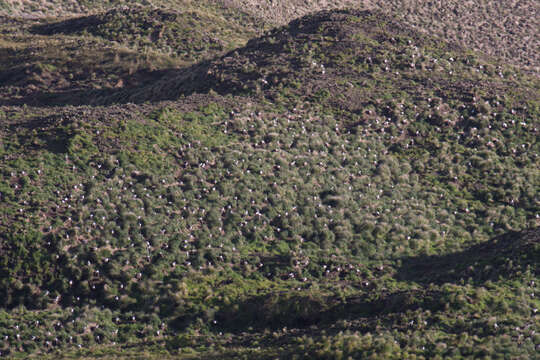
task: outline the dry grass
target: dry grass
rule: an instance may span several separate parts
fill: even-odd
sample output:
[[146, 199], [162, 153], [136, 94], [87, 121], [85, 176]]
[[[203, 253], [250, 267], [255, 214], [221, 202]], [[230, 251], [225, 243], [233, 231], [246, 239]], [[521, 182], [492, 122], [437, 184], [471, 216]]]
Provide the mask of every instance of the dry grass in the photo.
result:
[[[511, 1], [488, 1], [484, 0], [468, 1], [455, 0], [437, 1], [391, 0], [382, 2], [371, 0], [354, 1], [350, 0], [274, 0], [270, 1], [254, 0], [207, 0], [203, 1], [181, 0], [166, 1], [162, 0], [123, 0], [122, 5], [138, 4], [179, 9], [202, 9], [210, 4], [239, 9], [257, 16], [272, 24], [281, 25], [306, 14], [325, 9], [351, 7], [355, 8], [376, 9], [391, 13], [426, 33], [433, 34], [458, 43], [466, 47], [481, 51], [489, 55], [498, 57], [536, 73], [540, 72], [540, 3], [535, 0]], [[7, 15], [32, 18], [57, 16], [71, 16], [98, 12], [117, 6], [119, 2], [110, 2], [102, 0], [87, 2], [68, 1], [0, 0], [0, 15]]]
[[308, 13], [324, 9], [351, 7], [357, 8], [376, 9], [390, 13], [425, 33], [434, 34], [451, 41], [456, 42], [465, 47], [481, 51], [489, 55], [503, 58], [505, 61], [522, 66], [528, 70], [538, 73], [540, 68], [540, 3], [535, 0], [513, 1], [463, 1], [459, 0], [437, 1], [392, 0], [384, 1], [365, 0], [361, 1], [341, 0], [334, 1], [318, 0], [275, 0], [271, 1], [245, 0], [222, 0], [225, 4], [247, 10], [277, 24], [285, 24], [293, 19]]

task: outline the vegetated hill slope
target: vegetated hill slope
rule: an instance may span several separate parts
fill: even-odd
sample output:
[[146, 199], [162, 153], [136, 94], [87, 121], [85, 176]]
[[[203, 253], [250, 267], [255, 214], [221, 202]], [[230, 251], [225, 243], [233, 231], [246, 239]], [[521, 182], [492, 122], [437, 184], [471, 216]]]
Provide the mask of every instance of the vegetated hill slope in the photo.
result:
[[216, 13], [209, 11], [204, 12], [193, 10], [184, 12], [139, 6], [113, 8], [106, 12], [88, 16], [71, 18], [65, 21], [37, 26], [32, 29], [37, 33], [46, 35], [63, 34], [90, 34], [122, 43], [132, 48], [143, 50], [151, 49], [163, 52], [186, 61], [195, 61], [214, 56], [228, 50], [244, 45], [247, 40], [257, 35], [258, 30], [255, 25], [254, 19], [240, 12], [236, 12], [231, 16], [232, 12], [223, 10], [219, 14], [217, 9], [213, 9]]
[[479, 50], [487, 54], [500, 57], [511, 63], [518, 64], [537, 74], [540, 72], [540, 56], [538, 50], [540, 46], [540, 3], [534, 0], [514, 1], [492, 1], [476, 0], [466, 1], [458, 0], [436, 1], [400, 0], [377, 1], [369, 0], [358, 1], [348, 0], [329, 1], [325, 0], [276, 0], [270, 1], [248, 0], [229, 0], [224, 3], [250, 11], [254, 14], [278, 24], [284, 24], [300, 16], [319, 10], [352, 7], [382, 11], [412, 26], [426, 35], [436, 35], [444, 39], [458, 43], [465, 47]]
[[76, 104], [89, 101], [90, 90], [103, 91], [126, 87], [134, 87], [159, 78], [168, 70], [190, 65], [199, 60], [214, 57], [241, 45], [261, 31], [255, 24], [255, 20], [244, 13], [220, 7], [210, 6], [204, 9], [189, 7], [183, 11], [158, 9], [151, 7], [133, 6], [129, 8], [114, 8], [106, 12], [61, 21], [48, 19], [26, 21], [7, 17], [3, 18], [1, 29], [5, 40], [0, 43], [0, 104]]
[[532, 356], [537, 352], [538, 310], [538, 184], [539, 79], [421, 33], [382, 13], [350, 10], [318, 13], [292, 22], [222, 57], [177, 70], [157, 83], [110, 92], [89, 92], [87, 103], [113, 103], [107, 106], [1, 107], [1, 243], [0, 282], [2, 354], [23, 353], [82, 356], [101, 350], [113, 357], [145, 351], [165, 351], [187, 357], [246, 358], [334, 358], [339, 356], [395, 358], [469, 356]]
[[58, 36], [42, 37], [23, 32], [14, 36], [8, 41], [3, 42], [0, 48], [0, 105], [62, 104], [88, 101], [87, 92], [91, 90], [100, 90], [130, 86], [139, 86], [147, 81], [152, 81], [161, 76], [163, 70], [182, 66], [186, 63], [155, 51], [141, 52], [119, 45], [114, 42], [88, 37], [74, 37]]
[[467, 1], [456, 0], [440, 1], [396, 0], [381, 1], [365, 0], [274, 0], [270, 1], [262, 0], [152, 0], [125, 0], [112, 2], [103, 0], [85, 1], [36, 1], [0, 0], [0, 15], [39, 17], [74, 16], [99, 11], [106, 11], [114, 6], [126, 5], [132, 7], [140, 4], [150, 6], [183, 11], [215, 9], [236, 9], [250, 13], [265, 22], [277, 25], [283, 25], [301, 16], [325, 9], [336, 9], [350, 7], [383, 11], [413, 26], [428, 36], [435, 34], [440, 37], [503, 59], [507, 62], [519, 65], [538, 75], [540, 68], [540, 56], [538, 52], [540, 45], [540, 3], [536, 0], [502, 1], [473, 0]]

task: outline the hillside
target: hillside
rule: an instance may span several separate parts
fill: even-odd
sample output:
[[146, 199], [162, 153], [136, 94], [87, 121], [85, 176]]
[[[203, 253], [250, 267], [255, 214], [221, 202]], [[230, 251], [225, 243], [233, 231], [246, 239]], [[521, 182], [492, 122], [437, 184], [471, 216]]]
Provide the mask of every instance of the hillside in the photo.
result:
[[118, 88], [139, 86], [166, 74], [166, 70], [188, 66], [198, 61], [211, 58], [243, 45], [251, 38], [262, 32], [261, 23], [247, 14], [211, 5], [201, 8], [189, 6], [179, 9], [163, 9], [134, 5], [130, 7], [118, 7], [91, 15], [79, 16], [62, 20], [46, 18], [25, 21], [9, 17], [3, 19], [2, 31], [5, 35], [0, 52], [0, 104], [8, 105], [63, 104], [79, 104], [82, 100], [87, 101], [87, 93], [92, 90], [104, 91]]
[[520, 65], [538, 74], [540, 61], [538, 50], [540, 46], [540, 3], [534, 0], [510, 1], [489, 1], [485, 0], [467, 1], [456, 0], [436, 1], [396, 0], [381, 1], [367, 0], [358, 1], [348, 0], [329, 1], [325, 0], [276, 0], [265, 2], [254, 0], [229, 0], [223, 2], [232, 6], [249, 11], [271, 21], [276, 24], [285, 24], [296, 18], [318, 10], [352, 7], [382, 11], [412, 26], [425, 35], [435, 35], [459, 44], [465, 47], [503, 58], [508, 62]]
[[[454, 0], [438, 1], [396, 0], [379, 1], [367, 0], [358, 1], [348, 0], [274, 0], [270, 1], [250, 0], [123, 0], [122, 3], [131, 6], [141, 5], [171, 9], [181, 9], [215, 13], [215, 9], [230, 9], [231, 14], [238, 10], [250, 14], [266, 24], [283, 25], [297, 18], [316, 11], [349, 7], [382, 11], [412, 26], [418, 31], [426, 35], [435, 35], [468, 48], [501, 58], [508, 63], [512, 63], [537, 74], [540, 72], [540, 56], [538, 50], [540, 46], [540, 3], [534, 0], [504, 1], [473, 0], [469, 1]], [[6, 15], [35, 18], [51, 16], [73, 16], [95, 12], [102, 12], [117, 6], [117, 2], [102, 0], [80, 1], [70, 1], [0, 0], [0, 15]]]
[[[540, 80], [534, 70], [537, 49], [527, 48], [513, 63], [493, 56], [418, 30], [419, 24], [380, 10], [327, 10], [303, 16], [279, 27], [258, 29], [254, 12], [236, 12], [234, 1], [221, 6], [184, 9], [134, 5], [124, 8], [96, 7], [93, 13], [63, 19], [6, 17], [0, 26], [0, 319], [1, 355], [16, 358], [289, 358], [465, 358], [492, 357], [530, 358], [538, 351], [540, 324], [538, 292], [540, 248], [539, 187]], [[186, 30], [196, 24], [201, 28], [195, 35]]]

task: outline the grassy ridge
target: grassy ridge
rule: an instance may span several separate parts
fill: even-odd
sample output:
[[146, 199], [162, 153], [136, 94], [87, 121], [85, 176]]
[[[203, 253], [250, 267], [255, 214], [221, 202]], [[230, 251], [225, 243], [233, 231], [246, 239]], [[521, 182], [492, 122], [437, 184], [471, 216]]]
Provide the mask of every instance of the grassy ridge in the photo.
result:
[[1, 39], [0, 82], [1, 105], [37, 104], [80, 104], [116, 89], [137, 87], [166, 74], [169, 70], [184, 67], [206, 58], [211, 58], [246, 43], [248, 39], [261, 32], [265, 25], [244, 13], [209, 4], [199, 6], [187, 5], [178, 9], [163, 9], [143, 6], [117, 7], [107, 11], [60, 21], [45, 19], [23, 22], [14, 18], [5, 18], [2, 32], [9, 35], [9, 41]]
[[194, 62], [243, 45], [250, 38], [256, 35], [257, 30], [253, 19], [246, 14], [236, 13], [232, 16], [229, 12], [216, 8], [206, 8], [206, 11], [198, 10], [192, 10], [183, 12], [138, 6], [115, 8], [105, 13], [83, 17], [73, 18], [62, 22], [37, 26], [32, 29], [37, 33], [46, 35], [61, 34], [89, 34], [125, 44], [131, 48], [146, 49], [163, 52], [186, 61]]
[[[0, 229], [2, 251], [0, 285], [2, 354], [17, 357], [68, 357], [129, 356], [145, 351], [148, 357], [223, 358], [327, 358], [375, 356], [380, 358], [514, 356], [533, 356], [538, 342], [538, 242], [538, 79], [514, 67], [498, 63], [461, 48], [421, 34], [405, 24], [377, 12], [333, 11], [308, 16], [276, 29], [223, 56], [170, 70], [164, 78], [95, 94], [95, 99], [81, 98], [82, 103], [111, 103], [107, 106], [1, 106], [0, 113], [1, 201]], [[65, 29], [79, 31], [63, 23], [42, 29]], [[87, 26], [83, 27], [106, 37], [100, 29]]]
[[[413, 26], [419, 31], [429, 35], [435, 34], [442, 38], [502, 59], [506, 62], [521, 66], [531, 72], [538, 74], [540, 62], [538, 52], [540, 27], [538, 21], [540, 9], [536, 1], [530, 0], [507, 3], [488, 1], [430, 1], [393, 0], [384, 2], [367, 0], [362, 1], [338, 0], [330, 2], [321, 0], [275, 0], [271, 1], [245, 0], [208, 0], [202, 1], [180, 0], [167, 1], [125, 0], [122, 4], [133, 7], [142, 5], [182, 11], [196, 11], [204, 16], [218, 14], [217, 25], [225, 12], [227, 19], [238, 17], [239, 12], [248, 13], [266, 23], [276, 25], [284, 25], [294, 19], [316, 11], [349, 7], [383, 11]], [[0, 15], [35, 17], [43, 17], [70, 16], [107, 11], [118, 5], [118, 2], [99, 0], [73, 2], [75, 1], [15, 1], [5, 0], [0, 3]]]

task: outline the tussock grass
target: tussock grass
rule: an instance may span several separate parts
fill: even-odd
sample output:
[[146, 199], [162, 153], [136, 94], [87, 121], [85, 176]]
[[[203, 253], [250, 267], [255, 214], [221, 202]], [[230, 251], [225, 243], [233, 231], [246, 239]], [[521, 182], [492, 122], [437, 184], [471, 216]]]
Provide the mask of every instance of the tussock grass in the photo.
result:
[[[41, 358], [332, 358], [497, 357], [530, 357], [536, 355], [538, 319], [538, 207], [538, 79], [522, 70], [422, 33], [398, 19], [380, 12], [328, 11], [304, 17], [247, 42], [245, 46], [191, 65], [178, 62], [159, 43], [145, 53], [137, 50], [145, 30], [141, 20], [172, 12], [135, 7], [96, 13], [104, 27], [93, 26], [89, 18], [32, 20], [6, 38], [22, 47], [3, 46], [0, 69], [0, 331], [2, 357]], [[130, 40], [126, 19], [134, 19], [135, 37]], [[110, 30], [118, 31], [123, 43], [117, 43]], [[10, 21], [0, 29], [16, 29]], [[204, 12], [204, 3], [190, 3]]]

